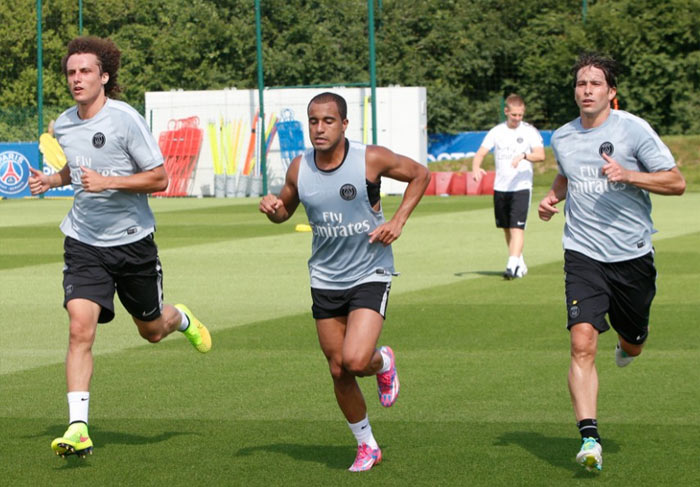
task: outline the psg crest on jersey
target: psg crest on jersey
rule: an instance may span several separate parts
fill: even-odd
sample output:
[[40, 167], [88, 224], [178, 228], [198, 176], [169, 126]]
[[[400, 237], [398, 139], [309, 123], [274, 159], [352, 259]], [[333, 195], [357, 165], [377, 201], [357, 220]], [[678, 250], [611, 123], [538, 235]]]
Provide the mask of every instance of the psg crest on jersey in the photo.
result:
[[519, 144], [523, 143], [524, 139], [522, 137], [518, 137], [517, 139], [517, 143]]
[[92, 139], [92, 143], [95, 148], [101, 148], [105, 145], [106, 139], [105, 135], [100, 132], [98, 132], [94, 134]]
[[614, 145], [610, 142], [605, 141], [601, 144], [599, 148], [599, 153], [602, 157], [603, 154], [610, 156], [613, 154], [614, 150]]
[[349, 184], [345, 184], [341, 187], [339, 192], [342, 199], [348, 201], [355, 199], [357, 192], [356, 188], [351, 184], [347, 183]]

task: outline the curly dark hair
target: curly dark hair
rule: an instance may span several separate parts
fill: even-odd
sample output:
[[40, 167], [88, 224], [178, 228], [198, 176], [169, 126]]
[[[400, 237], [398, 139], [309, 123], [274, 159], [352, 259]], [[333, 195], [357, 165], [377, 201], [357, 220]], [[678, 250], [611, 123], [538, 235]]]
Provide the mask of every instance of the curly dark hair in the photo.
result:
[[105, 86], [105, 94], [111, 98], [116, 98], [121, 91], [121, 87], [117, 83], [118, 70], [120, 65], [121, 52], [113, 41], [109, 39], [105, 39], [94, 36], [83, 36], [75, 38], [68, 43], [67, 48], [67, 54], [62, 58], [61, 65], [64, 76], [67, 76], [67, 62], [69, 57], [74, 54], [87, 53], [94, 54], [97, 58], [100, 69], [100, 74], [104, 72], [108, 73], [109, 79]]
[[594, 52], [585, 52], [580, 54], [578, 59], [572, 68], [571, 72], [573, 76], [574, 86], [576, 85], [578, 71], [584, 67], [591, 66], [602, 70], [605, 76], [608, 87], [617, 88], [617, 77], [619, 70], [618, 64], [612, 57], [608, 57]]
[[333, 102], [336, 104], [341, 120], [345, 120], [347, 117], [347, 104], [345, 99], [341, 96], [335, 93], [329, 92], [323, 92], [313, 97], [310, 101], [307, 107], [307, 114], [308, 110], [313, 103], [324, 103]]

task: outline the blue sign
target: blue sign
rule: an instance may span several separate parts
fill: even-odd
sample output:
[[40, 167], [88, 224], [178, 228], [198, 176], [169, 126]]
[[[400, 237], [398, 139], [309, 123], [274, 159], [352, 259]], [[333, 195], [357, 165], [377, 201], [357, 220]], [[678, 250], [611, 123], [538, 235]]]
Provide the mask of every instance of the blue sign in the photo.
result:
[[[0, 143], [0, 197], [11, 198], [19, 198], [31, 196], [28, 181], [31, 174], [29, 168], [39, 169], [39, 152], [38, 143], [34, 142], [26, 143]], [[74, 193], [72, 186], [68, 185], [60, 188], [54, 188], [43, 194], [48, 197], [72, 197]], [[45, 165], [43, 170], [45, 174], [52, 174], [56, 172], [50, 167]]]
[[[474, 132], [464, 132], [456, 134], [436, 134], [430, 135], [428, 143], [428, 161], [432, 162], [446, 160], [452, 160], [473, 157], [478, 150], [488, 131], [476, 131]], [[545, 147], [550, 145], [553, 131], [549, 130], [539, 130]]]
[[37, 143], [2, 143], [0, 146], [0, 197], [13, 198], [18, 198], [30, 196], [28, 181], [30, 174], [30, 167], [38, 168], [38, 164], [39, 152]]

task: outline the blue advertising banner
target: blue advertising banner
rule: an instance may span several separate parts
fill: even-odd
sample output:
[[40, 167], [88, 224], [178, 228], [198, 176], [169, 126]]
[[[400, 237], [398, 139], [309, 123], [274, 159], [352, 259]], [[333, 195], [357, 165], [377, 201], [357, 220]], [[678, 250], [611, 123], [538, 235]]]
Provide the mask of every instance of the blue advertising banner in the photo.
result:
[[19, 198], [31, 195], [28, 185], [28, 179], [30, 175], [30, 166], [38, 169], [38, 164], [39, 152], [37, 143], [2, 143], [0, 146], [0, 197], [11, 198]]
[[[19, 198], [31, 196], [28, 184], [30, 174], [29, 167], [39, 169], [39, 150], [37, 142], [27, 142], [25, 143], [0, 143], [0, 197], [11, 198]], [[58, 188], [54, 188], [44, 194], [48, 197], [72, 197], [74, 193], [71, 185]], [[45, 165], [43, 171], [48, 174], [56, 173], [53, 169]]]
[[[429, 136], [428, 147], [428, 162], [432, 162], [446, 160], [452, 160], [473, 157], [487, 133], [487, 131], [476, 131], [474, 132], [464, 132], [456, 134], [434, 134]], [[540, 130], [545, 147], [550, 145], [553, 130]]]

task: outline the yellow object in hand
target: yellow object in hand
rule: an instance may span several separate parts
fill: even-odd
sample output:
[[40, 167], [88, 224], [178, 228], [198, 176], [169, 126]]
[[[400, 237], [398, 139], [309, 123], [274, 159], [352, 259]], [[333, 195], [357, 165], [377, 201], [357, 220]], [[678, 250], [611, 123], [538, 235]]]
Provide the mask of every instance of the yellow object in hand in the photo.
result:
[[49, 133], [42, 133], [39, 139], [39, 148], [44, 157], [45, 162], [57, 172], [63, 168], [67, 162], [65, 154], [55, 138]]

